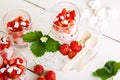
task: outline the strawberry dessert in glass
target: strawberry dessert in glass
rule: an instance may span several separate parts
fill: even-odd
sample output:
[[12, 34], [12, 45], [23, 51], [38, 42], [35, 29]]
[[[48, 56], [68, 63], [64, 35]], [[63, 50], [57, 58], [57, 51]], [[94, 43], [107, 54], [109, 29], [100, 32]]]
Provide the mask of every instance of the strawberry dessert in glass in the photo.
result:
[[0, 54], [3, 54], [7, 56], [2, 57], [4, 56], [0, 55], [0, 80], [26, 80], [26, 75], [25, 77], [26, 72], [25, 74], [26, 70], [26, 60], [24, 56], [17, 50], [12, 48], [8, 48], [10, 49], [5, 49], [3, 52], [2, 50]]
[[78, 33], [78, 29], [77, 24], [79, 20], [80, 16], [78, 8], [73, 4], [68, 2], [61, 2], [57, 3], [52, 9], [51, 7], [51, 19], [53, 20], [53, 24], [52, 26], [53, 30], [52, 31], [55, 36], [58, 40], [59, 41], [62, 43], [66, 43], [64, 42], [69, 43], [71, 41], [75, 40], [77, 37]]
[[22, 37], [25, 32], [30, 30], [31, 28], [31, 20], [30, 16], [26, 11], [18, 9], [14, 9], [16, 10], [12, 10], [6, 13], [3, 19], [3, 23], [7, 30], [8, 34], [9, 34], [11, 39], [12, 39], [13, 43], [14, 44], [19, 46], [23, 46], [22, 47], [27, 45], [28, 44], [24, 42], [22, 38]]

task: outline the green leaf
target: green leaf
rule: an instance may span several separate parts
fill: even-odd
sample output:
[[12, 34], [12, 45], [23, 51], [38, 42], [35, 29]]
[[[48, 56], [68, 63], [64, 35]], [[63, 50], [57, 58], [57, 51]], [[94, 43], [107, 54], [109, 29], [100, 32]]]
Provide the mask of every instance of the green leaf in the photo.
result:
[[31, 50], [33, 54], [37, 57], [39, 57], [45, 54], [45, 45], [39, 40], [34, 42], [33, 42], [30, 47]]
[[108, 75], [110, 74], [103, 68], [101, 68], [99, 69], [94, 72], [93, 73], [94, 76], [99, 77], [103, 80], [105, 80], [111, 76], [112, 75]]
[[120, 68], [120, 62], [113, 61], [109, 61], [107, 62], [106, 62], [103, 68], [97, 69], [94, 73], [93, 71], [93, 75], [102, 79], [103, 80], [107, 80], [105, 79], [111, 78], [116, 75], [118, 71]]
[[58, 51], [60, 44], [59, 42], [46, 35], [46, 36], [48, 39], [46, 43], [45, 42], [46, 47], [46, 51], [49, 52], [54, 52]]
[[116, 63], [114, 63], [114, 68], [113, 75], [115, 76], [120, 68], [120, 62]]
[[23, 35], [23, 40], [27, 42], [32, 42], [36, 41], [40, 39], [40, 37], [44, 36], [43, 35], [41, 31], [36, 31], [32, 32], [29, 32]]

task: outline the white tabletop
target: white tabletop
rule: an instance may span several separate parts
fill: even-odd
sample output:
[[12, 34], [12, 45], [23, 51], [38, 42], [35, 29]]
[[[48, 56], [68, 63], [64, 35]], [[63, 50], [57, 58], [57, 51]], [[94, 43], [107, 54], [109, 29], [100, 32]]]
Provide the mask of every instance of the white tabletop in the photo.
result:
[[[102, 44], [99, 51], [97, 56], [91, 61], [87, 64], [81, 72], [77, 72], [73, 71], [74, 72], [69, 72], [55, 71], [57, 76], [57, 80], [99, 80], [99, 79], [92, 76], [92, 72], [96, 70], [96, 69], [101, 67], [109, 60], [113, 60], [120, 61], [120, 43], [119, 43], [104, 36], [102, 36]], [[48, 13], [47, 13], [43, 10], [37, 7], [22, 0], [0, 0], [0, 30], [4, 30], [4, 26], [2, 26], [2, 19], [4, 15], [8, 10], [15, 9], [23, 9], [27, 11], [31, 16], [32, 22], [32, 26], [34, 30], [41, 30], [45, 27], [43, 26], [47, 26], [51, 25], [48, 23], [50, 22], [49, 19], [46, 20], [47, 17], [48, 19]], [[118, 40], [120, 40], [120, 31], [119, 33], [120, 27], [119, 28], [120, 22], [120, 18], [117, 18], [119, 19], [109, 21], [109, 28], [103, 33], [108, 36], [109, 36]], [[32, 70], [33, 70], [33, 66], [35, 65], [33, 61], [33, 60], [35, 57], [33, 56], [28, 48], [17, 48], [23, 52], [27, 59], [28, 63], [27, 67]], [[49, 10], [50, 7], [58, 1], [46, 0], [29, 0]], [[120, 4], [119, 6], [120, 1], [118, 0], [100, 0], [102, 3], [104, 7], [108, 6], [117, 8], [119, 11], [120, 13]], [[72, 0], [70, 1], [77, 5], [80, 9], [83, 8], [81, 9], [87, 8], [86, 5], [88, 0]], [[28, 70], [27, 71], [27, 80], [36, 80], [37, 77], [38, 76]], [[120, 80], [120, 71], [117, 76], [116, 75], [115, 80]], [[49, 31], [47, 28], [42, 31], [45, 32], [46, 30]], [[70, 0], [66, 0], [64, 1], [68, 1]], [[60, 1], [62, 0], [58, 0]], [[73, 77], [70, 77], [71, 76]]]

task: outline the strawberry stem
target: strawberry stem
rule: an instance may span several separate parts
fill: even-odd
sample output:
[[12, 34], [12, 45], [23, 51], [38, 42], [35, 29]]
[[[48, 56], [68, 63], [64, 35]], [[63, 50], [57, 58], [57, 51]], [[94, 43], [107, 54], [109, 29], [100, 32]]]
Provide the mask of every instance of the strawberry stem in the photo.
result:
[[50, 34], [52, 30], [50, 30], [47, 35], [49, 36], [49, 34]]
[[33, 58], [33, 62], [37, 65], [37, 63]]

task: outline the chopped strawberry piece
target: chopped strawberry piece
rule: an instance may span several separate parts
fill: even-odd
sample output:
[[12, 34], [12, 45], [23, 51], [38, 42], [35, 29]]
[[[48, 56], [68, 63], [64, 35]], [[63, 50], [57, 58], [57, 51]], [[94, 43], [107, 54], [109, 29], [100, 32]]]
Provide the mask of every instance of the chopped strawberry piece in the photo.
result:
[[24, 71], [25, 70], [25, 66], [21, 65], [22, 64], [17, 64], [17, 67]]
[[65, 8], [62, 10], [62, 14], [65, 15], [66, 15], [67, 12]]
[[17, 64], [16, 63], [16, 59], [12, 59], [9, 61], [9, 65]]
[[23, 59], [19, 57], [17, 57], [16, 60], [17, 60], [21, 63], [23, 63]]
[[9, 63], [9, 62], [7, 58], [4, 58], [3, 62], [5, 66], [6, 65]]

